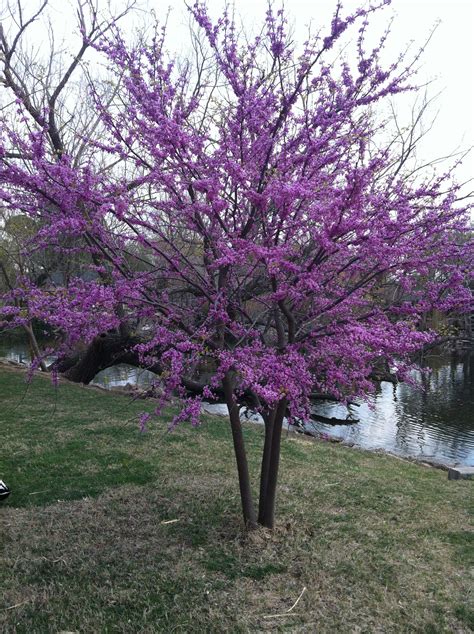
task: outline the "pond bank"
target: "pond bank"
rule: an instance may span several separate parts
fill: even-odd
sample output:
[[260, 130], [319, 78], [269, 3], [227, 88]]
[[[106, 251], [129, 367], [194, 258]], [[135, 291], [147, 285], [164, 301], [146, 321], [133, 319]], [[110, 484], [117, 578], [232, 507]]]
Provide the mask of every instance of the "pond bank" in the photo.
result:
[[[293, 433], [309, 441], [315, 440], [333, 443], [339, 443], [345, 447], [391, 456], [402, 461], [427, 467], [430, 467], [446, 471], [453, 466], [459, 466], [455, 463], [451, 464], [445, 464], [440, 462], [401, 456], [381, 448], [368, 449], [354, 443], [349, 443], [336, 436], [331, 436], [330, 434], [316, 431], [312, 433], [301, 428], [284, 424], [285, 433]], [[224, 412], [225, 405], [221, 406], [218, 404], [205, 404], [202, 411], [215, 415], [226, 417], [228, 412]], [[262, 425], [263, 421], [257, 414], [253, 413], [248, 414], [244, 412], [241, 418], [242, 422], [247, 422]], [[221, 411], [218, 410], [222, 407]]]
[[[327, 435], [367, 449], [381, 449], [405, 458], [415, 458], [422, 462], [432, 462], [450, 465], [474, 465], [474, 354], [467, 353], [463, 356], [431, 357], [426, 361], [431, 373], [424, 374], [414, 373], [421, 387], [401, 383], [395, 386], [388, 383], [377, 384], [373, 395], [353, 409], [352, 416], [361, 420], [358, 424], [339, 426], [328, 425], [320, 420], [307, 426], [307, 431], [320, 435]], [[94, 378], [93, 383], [108, 388], [135, 386], [145, 390], [156, 377], [147, 371], [124, 365], [116, 365], [101, 372]], [[0, 336], [0, 356], [7, 356], [12, 359], [26, 359], [27, 348], [18, 341], [14, 344]], [[345, 419], [348, 413], [345, 408], [337, 404], [320, 402], [313, 412], [320, 417]]]
[[[324, 432], [309, 432], [293, 426], [284, 425], [286, 435], [293, 434], [309, 442], [313, 441], [335, 443], [347, 448], [353, 448], [363, 451], [390, 456], [398, 460], [405, 462], [447, 471], [452, 467], [459, 466], [456, 462], [448, 464], [430, 460], [398, 455], [382, 448], [367, 449], [354, 443], [346, 442], [342, 439]], [[98, 384], [80, 385], [81, 389], [91, 390], [106, 393], [111, 393], [133, 398], [141, 402], [145, 400], [153, 402], [153, 398], [147, 397], [143, 400], [142, 391], [134, 386], [106, 388]], [[202, 413], [227, 418], [226, 406], [221, 404], [204, 403]], [[0, 366], [12, 368], [24, 372], [26, 368], [25, 364], [19, 363], [10, 359], [0, 358]], [[262, 425], [263, 421], [258, 415], [245, 413], [240, 417], [243, 423]], [[59, 381], [64, 384], [79, 385], [61, 376]], [[178, 400], [172, 405], [179, 406]]]

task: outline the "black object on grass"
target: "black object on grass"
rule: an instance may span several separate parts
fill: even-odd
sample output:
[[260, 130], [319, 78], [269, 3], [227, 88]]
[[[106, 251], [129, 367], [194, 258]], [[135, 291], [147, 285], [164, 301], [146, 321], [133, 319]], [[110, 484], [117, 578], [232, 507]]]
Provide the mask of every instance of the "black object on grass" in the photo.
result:
[[11, 491], [9, 487], [1, 480], [0, 481], [0, 501], [1, 501], [5, 499], [10, 495]]

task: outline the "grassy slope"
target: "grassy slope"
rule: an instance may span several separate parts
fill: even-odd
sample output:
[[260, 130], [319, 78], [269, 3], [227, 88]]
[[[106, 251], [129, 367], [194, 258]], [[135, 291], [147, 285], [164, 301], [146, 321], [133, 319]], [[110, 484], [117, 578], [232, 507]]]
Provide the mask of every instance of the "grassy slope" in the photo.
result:
[[[56, 392], [46, 378], [38, 377], [28, 389], [18, 371], [0, 368], [0, 473], [14, 492], [0, 507], [0, 628], [2, 632], [236, 632], [274, 631], [309, 632], [471, 632], [474, 628], [469, 592], [472, 583], [473, 549], [469, 524], [469, 504], [473, 499], [472, 482], [447, 482], [446, 473], [409, 464], [390, 457], [288, 436], [283, 442], [277, 529], [272, 533], [262, 530], [246, 537], [241, 531], [239, 500], [229, 432], [224, 420], [208, 418], [198, 431], [184, 426], [166, 435], [166, 416], [144, 435], [138, 431], [137, 414], [152, 407], [151, 403], [132, 402], [126, 397], [62, 383]], [[252, 469], [256, 477], [263, 430], [249, 425], [245, 429]], [[295, 609], [283, 616], [302, 591], [308, 588]]]

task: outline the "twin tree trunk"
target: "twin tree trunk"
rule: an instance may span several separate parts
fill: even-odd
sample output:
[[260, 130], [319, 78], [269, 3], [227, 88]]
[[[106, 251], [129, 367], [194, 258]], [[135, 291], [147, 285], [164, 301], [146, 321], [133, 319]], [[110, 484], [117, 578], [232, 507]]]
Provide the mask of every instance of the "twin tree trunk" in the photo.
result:
[[225, 398], [228, 409], [238, 473], [243, 516], [246, 527], [251, 530], [257, 527], [257, 523], [269, 528], [273, 528], [274, 524], [276, 492], [280, 453], [281, 432], [286, 408], [286, 399], [280, 400], [276, 407], [265, 417], [265, 436], [261, 467], [258, 520], [253, 501], [248, 464], [238, 406], [234, 397], [233, 385], [231, 376], [227, 374], [223, 381]]

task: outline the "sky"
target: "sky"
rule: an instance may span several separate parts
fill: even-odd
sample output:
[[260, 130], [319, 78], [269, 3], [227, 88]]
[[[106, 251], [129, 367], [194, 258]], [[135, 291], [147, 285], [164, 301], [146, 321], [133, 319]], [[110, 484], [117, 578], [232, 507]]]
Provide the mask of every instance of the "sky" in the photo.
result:
[[[387, 50], [391, 61], [414, 40], [413, 49], [425, 42], [434, 26], [439, 25], [421, 59], [418, 80], [421, 84], [429, 81], [428, 96], [435, 97], [430, 118], [437, 117], [429, 134], [423, 140], [418, 149], [419, 160], [424, 162], [474, 147], [474, 0], [392, 0], [392, 5], [375, 13], [371, 20], [371, 31], [374, 37], [382, 32], [392, 16], [394, 20]], [[138, 21], [149, 21], [149, 12], [164, 16], [171, 9], [168, 32], [168, 46], [182, 52], [186, 47], [189, 19], [184, 0], [137, 0], [142, 9], [137, 18], [126, 18], [122, 25], [131, 33]], [[285, 7], [297, 41], [303, 41], [310, 22], [314, 31], [321, 27], [328, 28], [335, 5], [335, 0], [286, 0]], [[67, 42], [75, 28], [73, 13], [69, 7], [74, 6], [76, 0], [49, 0], [54, 27], [62, 30]], [[261, 22], [267, 7], [267, 0], [234, 0], [235, 7], [246, 29], [256, 28]], [[474, 150], [458, 169], [458, 180], [467, 181], [474, 177]], [[343, 15], [352, 11], [363, 4], [365, 0], [344, 0]], [[225, 0], [207, 0], [211, 15], [218, 16]], [[402, 117], [409, 117], [411, 102], [400, 102], [397, 107]], [[106, 8], [109, 3], [118, 7], [123, 6], [125, 0], [98, 0], [100, 6]], [[40, 0], [22, 0], [24, 8], [32, 10]], [[36, 41], [41, 41], [41, 25], [37, 24], [33, 37]], [[474, 182], [464, 188], [464, 194], [474, 189]], [[281, 0], [274, 0], [277, 7]], [[0, 0], [1, 6], [7, 0]]]
[[[436, 119], [430, 132], [420, 145], [418, 152], [419, 160], [424, 162], [474, 147], [474, 0], [392, 0], [391, 6], [375, 13], [371, 21], [373, 35], [380, 34], [393, 15], [394, 19], [388, 49], [391, 60], [414, 40], [413, 48], [422, 45], [437, 24], [436, 30], [422, 57], [418, 76], [420, 83], [431, 82], [427, 89], [429, 97], [435, 97], [430, 113]], [[329, 25], [335, 6], [335, 0], [286, 0], [285, 7], [294, 29], [295, 39], [302, 41], [307, 32], [307, 26], [311, 22], [315, 28]], [[258, 23], [266, 11], [267, 0], [235, 0], [235, 6], [247, 28]], [[474, 149], [464, 160], [457, 173], [459, 180], [466, 181], [474, 177]], [[170, 5], [175, 15], [170, 24], [170, 37], [174, 28], [182, 34], [179, 22], [183, 25], [186, 20], [180, 1]], [[343, 5], [343, 14], [350, 12], [362, 5], [364, 0], [344, 0]], [[207, 0], [211, 14], [218, 15], [223, 4], [222, 0]], [[402, 115], [408, 116], [410, 109], [407, 102], [404, 107], [400, 106]], [[474, 189], [474, 181], [464, 188], [465, 193]]]

